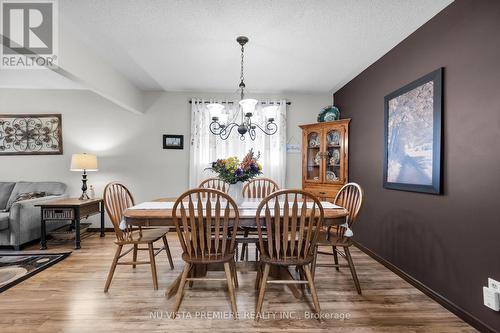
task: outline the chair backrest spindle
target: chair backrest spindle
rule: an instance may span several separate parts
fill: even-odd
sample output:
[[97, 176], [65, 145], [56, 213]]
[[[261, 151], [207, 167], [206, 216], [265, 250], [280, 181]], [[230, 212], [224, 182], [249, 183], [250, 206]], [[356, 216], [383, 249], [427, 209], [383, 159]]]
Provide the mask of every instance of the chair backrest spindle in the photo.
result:
[[173, 216], [180, 242], [184, 253], [189, 259], [196, 260], [204, 260], [208, 261], [234, 253], [236, 235], [239, 222], [239, 213], [237, 205], [230, 196], [223, 192], [214, 189], [200, 188], [187, 191], [178, 198], [173, 207]]
[[218, 178], [208, 178], [201, 182], [199, 186], [197, 187], [202, 188], [215, 189], [221, 191], [225, 193], [227, 193], [229, 189], [229, 184]]
[[243, 189], [243, 196], [247, 198], [264, 198], [274, 192], [278, 191], [279, 187], [276, 182], [271, 179], [267, 178], [256, 178], [251, 180], [246, 183]]
[[282, 190], [273, 193], [262, 200], [257, 210], [256, 217], [256, 223], [259, 240], [259, 246], [263, 255], [275, 261], [303, 261], [312, 258], [314, 249], [323, 220], [324, 215], [323, 208], [319, 200], [310, 193], [299, 190]]

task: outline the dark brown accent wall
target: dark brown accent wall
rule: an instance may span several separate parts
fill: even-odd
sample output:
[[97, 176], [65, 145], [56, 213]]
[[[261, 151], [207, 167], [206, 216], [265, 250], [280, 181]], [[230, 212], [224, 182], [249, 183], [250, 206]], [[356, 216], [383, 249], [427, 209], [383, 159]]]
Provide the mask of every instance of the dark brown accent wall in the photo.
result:
[[[356, 238], [358, 242], [446, 299], [493, 330], [500, 331], [500, 314], [483, 306], [482, 286], [487, 284], [488, 276], [500, 281], [500, 0], [457, 0], [334, 94], [335, 104], [340, 107], [343, 118], [352, 118], [350, 130], [350, 180], [360, 183], [366, 191], [366, 200], [355, 229]], [[444, 67], [444, 112], [443, 195], [432, 195], [384, 189], [382, 185], [384, 112], [384, 96], [439, 67]]]

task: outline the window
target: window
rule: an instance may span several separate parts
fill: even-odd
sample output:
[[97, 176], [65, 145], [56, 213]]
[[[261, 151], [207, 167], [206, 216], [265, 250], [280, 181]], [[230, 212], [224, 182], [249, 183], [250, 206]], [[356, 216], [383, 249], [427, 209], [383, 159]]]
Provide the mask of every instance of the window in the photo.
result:
[[[206, 102], [202, 100], [192, 100], [191, 125], [190, 175], [190, 188], [197, 187], [204, 179], [214, 176], [209, 169], [210, 163], [220, 158], [225, 158], [231, 156], [237, 156], [240, 160], [252, 147], [255, 153], [260, 153], [259, 163], [263, 165], [263, 176], [270, 178], [277, 182], [280, 188], [284, 188], [286, 172], [286, 100], [279, 101], [279, 107], [276, 112], [275, 121], [278, 126], [277, 134], [269, 136], [257, 129], [256, 139], [252, 142], [247, 133], [242, 141], [235, 127], [228, 139], [224, 140], [210, 132], [209, 126], [212, 121]], [[224, 111], [228, 116], [229, 120], [234, 119], [239, 107], [238, 102], [226, 103]], [[259, 124], [264, 122], [264, 113], [263, 108], [267, 105], [259, 103], [251, 120]], [[233, 120], [239, 124], [240, 119]]]

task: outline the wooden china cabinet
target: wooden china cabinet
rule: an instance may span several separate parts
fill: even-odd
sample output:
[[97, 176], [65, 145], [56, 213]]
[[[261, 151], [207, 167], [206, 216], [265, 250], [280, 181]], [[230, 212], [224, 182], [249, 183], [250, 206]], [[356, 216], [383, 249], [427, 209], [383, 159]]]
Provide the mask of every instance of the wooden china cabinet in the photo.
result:
[[302, 130], [302, 186], [303, 190], [310, 192], [317, 196], [322, 200], [332, 201], [341, 187], [348, 182], [348, 132], [350, 119], [343, 119], [337, 121], [317, 123], [299, 126]]

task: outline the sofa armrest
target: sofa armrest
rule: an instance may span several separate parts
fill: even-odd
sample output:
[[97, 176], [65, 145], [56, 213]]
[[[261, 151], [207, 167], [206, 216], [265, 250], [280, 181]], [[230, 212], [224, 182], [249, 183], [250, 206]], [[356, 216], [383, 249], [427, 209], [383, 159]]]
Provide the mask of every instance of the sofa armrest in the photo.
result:
[[[52, 195], [48, 196], [20, 201], [14, 203], [10, 209], [9, 224], [11, 244], [19, 245], [37, 238], [35, 235], [39, 237], [40, 221], [40, 208], [34, 206], [37, 204], [67, 197], [67, 195]], [[35, 230], [35, 233], [34, 233], [30, 230]]]

